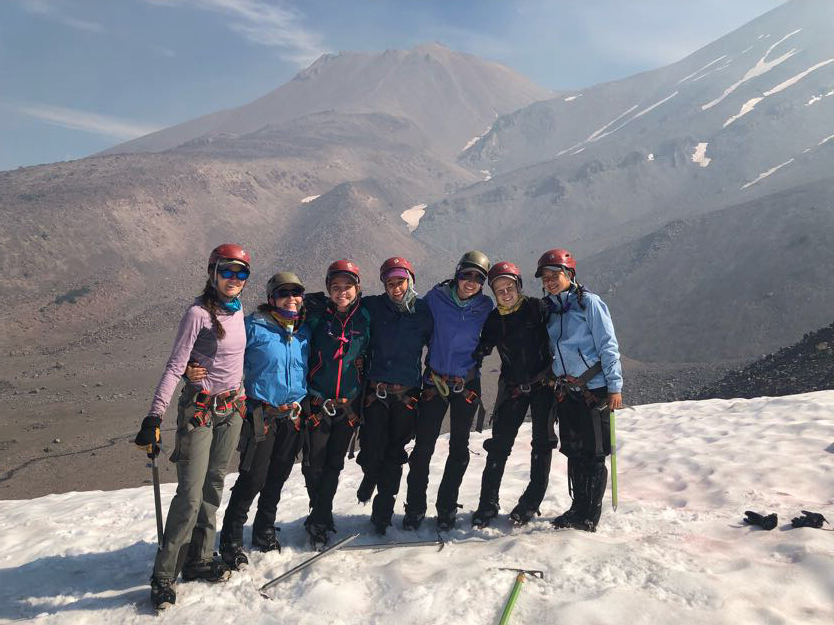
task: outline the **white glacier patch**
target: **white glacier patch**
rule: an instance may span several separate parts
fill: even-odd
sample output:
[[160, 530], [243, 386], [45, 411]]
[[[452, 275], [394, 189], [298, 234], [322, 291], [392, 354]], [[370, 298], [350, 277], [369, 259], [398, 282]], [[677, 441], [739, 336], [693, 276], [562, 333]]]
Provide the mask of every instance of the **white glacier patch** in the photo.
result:
[[712, 159], [706, 156], [706, 149], [708, 145], [708, 142], [702, 142], [698, 143], [691, 158], [692, 162], [697, 163], [704, 168], [708, 166]]
[[310, 195], [312, 196], [308, 196], [301, 199], [301, 203], [305, 204], [311, 202], [320, 197], [320, 195]]
[[406, 210], [401, 213], [401, 217], [406, 224], [409, 232], [413, 232], [418, 227], [420, 219], [424, 216], [427, 205], [426, 203], [421, 203]]
[[792, 158], [787, 161], [768, 170], [766, 172], [760, 173], [756, 179], [743, 185], [739, 190], [743, 190], [759, 182], [777, 171], [793, 162], [795, 158]]

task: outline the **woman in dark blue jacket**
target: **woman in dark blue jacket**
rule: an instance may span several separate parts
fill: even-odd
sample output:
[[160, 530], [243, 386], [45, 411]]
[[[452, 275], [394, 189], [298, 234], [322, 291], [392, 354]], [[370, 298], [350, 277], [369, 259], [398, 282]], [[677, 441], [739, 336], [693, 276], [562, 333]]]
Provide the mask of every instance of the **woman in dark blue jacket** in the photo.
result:
[[413, 434], [421, 382], [421, 359], [424, 347], [428, 344], [433, 328], [432, 314], [426, 302], [416, 298], [414, 270], [409, 261], [398, 256], [385, 261], [379, 270], [386, 294], [364, 297], [362, 303], [371, 316], [371, 334], [368, 352], [367, 379], [362, 427], [360, 431], [361, 447], [358, 459], [365, 475], [356, 495], [361, 503], [369, 501], [376, 487], [377, 494], [373, 501], [371, 520], [377, 533], [383, 535], [391, 522], [396, 496], [399, 490], [402, 474], [402, 466], [408, 459], [405, 449]]
[[419, 406], [420, 415], [417, 421], [415, 446], [409, 459], [408, 491], [403, 525], [404, 529], [417, 529], [423, 521], [427, 507], [426, 496], [430, 462], [446, 411], [450, 410], [450, 434], [449, 451], [436, 502], [438, 530], [448, 530], [455, 526], [460, 484], [469, 462], [469, 434], [474, 416], [480, 404], [480, 371], [473, 354], [478, 344], [481, 330], [493, 306], [492, 300], [481, 292], [489, 270], [489, 259], [480, 251], [471, 251], [463, 255], [456, 268], [455, 277], [434, 287], [424, 298], [432, 314], [434, 321], [424, 377], [424, 387]]

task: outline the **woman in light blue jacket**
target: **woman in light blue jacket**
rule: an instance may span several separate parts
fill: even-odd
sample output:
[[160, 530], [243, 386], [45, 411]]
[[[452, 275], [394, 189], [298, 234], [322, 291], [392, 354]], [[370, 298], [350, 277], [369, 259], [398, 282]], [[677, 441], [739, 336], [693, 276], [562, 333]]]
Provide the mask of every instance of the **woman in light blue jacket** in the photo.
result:
[[610, 412], [622, 407], [622, 374], [618, 344], [609, 312], [605, 302], [576, 282], [576, 261], [566, 249], [553, 249], [541, 255], [535, 276], [541, 278], [549, 308], [547, 328], [553, 361], [552, 370], [556, 378], [556, 412], [559, 420], [560, 450], [568, 459], [568, 477], [574, 494], [571, 508], [552, 521], [555, 528], [573, 528], [594, 532], [599, 521], [608, 474], [604, 458], [611, 453], [610, 428]]
[[261, 305], [256, 312], [245, 318], [246, 346], [244, 357], [244, 380], [246, 395], [246, 414], [239, 445], [240, 457], [239, 476], [232, 489], [220, 536], [220, 555], [233, 570], [239, 570], [249, 563], [243, 549], [243, 530], [252, 501], [259, 494], [258, 507], [253, 524], [252, 546], [263, 551], [280, 550], [274, 527], [282, 487], [289, 476], [301, 445], [301, 402], [307, 393], [307, 382], [310, 330], [304, 319], [303, 299], [304, 285], [294, 273], [278, 272], [267, 283], [267, 303]]

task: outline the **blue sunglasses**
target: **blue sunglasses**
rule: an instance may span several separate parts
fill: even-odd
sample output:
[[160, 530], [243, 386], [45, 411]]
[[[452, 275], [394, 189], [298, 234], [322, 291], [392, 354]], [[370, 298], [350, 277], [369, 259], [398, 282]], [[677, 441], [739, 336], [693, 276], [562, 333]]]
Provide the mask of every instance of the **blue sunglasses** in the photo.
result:
[[235, 271], [229, 268], [225, 268], [217, 270], [217, 275], [225, 279], [230, 279], [234, 277], [239, 280], [243, 281], [247, 280], [250, 274], [249, 269], [243, 269]]

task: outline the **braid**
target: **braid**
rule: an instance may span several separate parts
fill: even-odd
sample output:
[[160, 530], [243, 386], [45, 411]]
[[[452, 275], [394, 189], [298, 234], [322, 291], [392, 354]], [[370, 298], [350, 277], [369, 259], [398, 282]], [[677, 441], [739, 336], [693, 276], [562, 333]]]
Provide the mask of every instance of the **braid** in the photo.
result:
[[572, 284], [575, 288], [577, 293], [577, 302], [581, 310], [585, 310], [585, 305], [584, 300], [587, 289], [580, 283], [576, 279], [576, 275], [575, 270], [571, 270], [571, 280]]
[[221, 340], [225, 337], [225, 331], [217, 318], [217, 313], [220, 308], [220, 304], [215, 287], [212, 283], [211, 279], [208, 278], [203, 292], [200, 297], [200, 301], [202, 305], [209, 313], [211, 320], [213, 329], [218, 339]]

